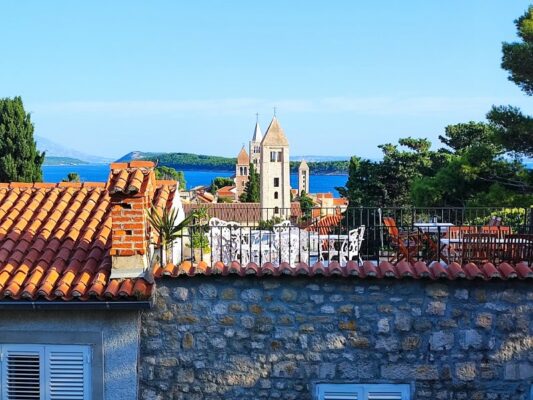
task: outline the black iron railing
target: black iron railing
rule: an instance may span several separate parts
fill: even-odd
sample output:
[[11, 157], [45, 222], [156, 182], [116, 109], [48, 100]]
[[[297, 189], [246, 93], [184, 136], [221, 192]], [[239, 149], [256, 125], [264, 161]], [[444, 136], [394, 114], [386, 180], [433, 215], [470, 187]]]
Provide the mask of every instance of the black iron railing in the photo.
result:
[[[370, 261], [376, 264], [386, 260], [395, 263], [402, 261], [430, 263], [436, 261], [446, 264], [454, 262], [462, 263], [505, 262], [516, 263], [520, 262], [533, 263], [533, 209], [514, 208], [316, 208], [305, 210], [295, 207], [288, 209], [264, 209], [237, 204], [233, 205], [211, 205], [202, 210], [203, 216], [183, 232], [182, 238], [175, 243], [173, 251], [174, 262], [190, 261], [194, 263], [203, 262], [208, 265], [219, 263], [229, 265], [233, 262], [262, 265], [268, 263], [277, 266], [285, 263], [295, 268], [300, 262], [310, 265], [317, 263], [329, 264], [337, 261], [342, 267], [351, 262], [359, 263]], [[199, 209], [189, 209], [190, 213]]]

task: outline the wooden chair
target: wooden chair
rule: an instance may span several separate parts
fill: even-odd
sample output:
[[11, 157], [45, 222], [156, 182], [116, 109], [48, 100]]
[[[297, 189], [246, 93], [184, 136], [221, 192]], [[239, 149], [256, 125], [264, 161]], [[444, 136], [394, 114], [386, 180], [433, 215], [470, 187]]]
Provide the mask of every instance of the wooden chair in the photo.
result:
[[497, 241], [497, 235], [490, 233], [466, 233], [463, 235], [462, 246], [462, 264], [471, 262], [476, 263], [494, 262], [497, 257], [497, 249], [496, 245]]
[[390, 239], [390, 243], [396, 254], [389, 259], [389, 261], [398, 262], [405, 259], [409, 262], [417, 258], [420, 247], [420, 237], [417, 232], [400, 232], [396, 224], [396, 221], [391, 217], [383, 217], [383, 222], [387, 229]]
[[507, 226], [501, 226], [495, 225], [497, 226], [482, 226], [480, 229], [480, 233], [488, 233], [495, 234], [499, 237], [498, 238], [502, 239], [506, 236], [512, 233], [511, 231], [511, 227]]
[[477, 227], [473, 226], [453, 226], [448, 228], [447, 236], [450, 241], [448, 245], [444, 250], [449, 262], [456, 261], [460, 261], [462, 257], [462, 245], [463, 235], [466, 234], [477, 233]]
[[503, 261], [510, 262], [515, 264], [524, 261], [531, 265], [533, 264], [533, 234], [510, 234], [505, 236], [503, 250], [502, 259]]

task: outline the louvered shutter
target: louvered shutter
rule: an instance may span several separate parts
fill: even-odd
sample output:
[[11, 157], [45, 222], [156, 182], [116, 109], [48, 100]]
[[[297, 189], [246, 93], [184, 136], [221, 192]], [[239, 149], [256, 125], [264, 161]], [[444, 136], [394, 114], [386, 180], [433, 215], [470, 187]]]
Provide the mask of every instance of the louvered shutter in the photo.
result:
[[410, 400], [410, 389], [409, 385], [381, 384], [319, 384], [317, 387], [317, 400]]
[[1, 347], [2, 357], [2, 398], [5, 400], [41, 400], [42, 392], [43, 350], [42, 346], [10, 345]]
[[317, 388], [317, 396], [318, 400], [362, 400], [362, 389], [356, 385], [346, 384], [320, 384]]
[[364, 390], [365, 400], [409, 400], [410, 396], [409, 385], [402, 385], [384, 384], [379, 385], [366, 385]]
[[45, 376], [46, 388], [46, 400], [88, 400], [91, 398], [90, 393], [90, 348], [87, 346], [60, 346], [46, 346], [45, 359], [46, 372]]
[[367, 400], [403, 400], [402, 393], [400, 392], [369, 392], [367, 398]]

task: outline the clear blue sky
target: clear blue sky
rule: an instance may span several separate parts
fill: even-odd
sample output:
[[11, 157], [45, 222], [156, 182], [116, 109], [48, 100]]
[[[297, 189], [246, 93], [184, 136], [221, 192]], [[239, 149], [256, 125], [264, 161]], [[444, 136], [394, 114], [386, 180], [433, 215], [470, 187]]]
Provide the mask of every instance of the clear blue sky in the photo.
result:
[[256, 111], [265, 130], [274, 106], [291, 143], [291, 154], [380, 156], [376, 145], [407, 136], [437, 138], [447, 124], [483, 119], [492, 104], [514, 104], [533, 114], [533, 99], [523, 95], [500, 68], [501, 42], [516, 40], [513, 20], [523, 13], [531, 1], [516, 0], [294, 1], [39, 1], [4, 1], [0, 10], [0, 97], [21, 95], [35, 122], [37, 134], [87, 152], [115, 158], [131, 150], [194, 152], [208, 154], [235, 155], [252, 133]]

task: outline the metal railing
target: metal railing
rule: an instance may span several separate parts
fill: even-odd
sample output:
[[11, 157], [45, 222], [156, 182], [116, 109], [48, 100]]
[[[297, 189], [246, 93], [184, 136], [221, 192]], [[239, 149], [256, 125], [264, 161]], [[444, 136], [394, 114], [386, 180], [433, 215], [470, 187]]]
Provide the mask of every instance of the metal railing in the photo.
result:
[[208, 265], [237, 263], [278, 266], [285, 264], [295, 267], [300, 263], [311, 265], [318, 263], [328, 264], [336, 262], [345, 267], [349, 262], [361, 263], [368, 260], [376, 264], [386, 260], [395, 263], [402, 261], [430, 263], [436, 261], [443, 263], [525, 262], [531, 265], [533, 261], [533, 208], [409, 208], [316, 208], [305, 210], [295, 207], [288, 209], [264, 209], [237, 204], [232, 207], [227, 205], [211, 205], [204, 210], [204, 216], [185, 230], [181, 239], [176, 242], [173, 250], [175, 262], [190, 261], [194, 263], [204, 262]]

